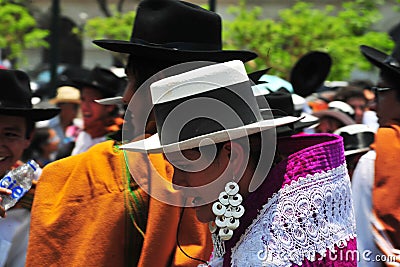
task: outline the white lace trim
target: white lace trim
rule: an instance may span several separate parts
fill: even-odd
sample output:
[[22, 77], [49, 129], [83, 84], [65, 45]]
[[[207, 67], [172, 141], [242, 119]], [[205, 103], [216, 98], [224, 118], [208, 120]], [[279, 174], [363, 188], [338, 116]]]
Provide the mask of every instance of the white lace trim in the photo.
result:
[[263, 207], [258, 216], [249, 227], [232, 250], [231, 266], [290, 266], [294, 263], [302, 266], [302, 260], [306, 258], [311, 261], [316, 261], [316, 252], [325, 257], [327, 248], [333, 251], [335, 245], [342, 247], [347, 245], [347, 241], [355, 237], [355, 221], [351, 195], [350, 181], [345, 164], [334, 169], [300, 178], [281, 189], [271, 197]]

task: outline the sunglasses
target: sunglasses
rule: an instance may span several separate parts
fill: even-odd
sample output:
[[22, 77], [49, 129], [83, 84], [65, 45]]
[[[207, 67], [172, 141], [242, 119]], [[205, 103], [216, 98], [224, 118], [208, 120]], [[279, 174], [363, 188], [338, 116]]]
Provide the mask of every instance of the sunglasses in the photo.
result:
[[374, 93], [377, 94], [377, 93], [393, 89], [394, 88], [386, 87], [373, 87], [371, 88]]
[[379, 94], [380, 92], [384, 92], [395, 88], [387, 87], [372, 87], [371, 89], [375, 96], [374, 102], [377, 103], [379, 100]]

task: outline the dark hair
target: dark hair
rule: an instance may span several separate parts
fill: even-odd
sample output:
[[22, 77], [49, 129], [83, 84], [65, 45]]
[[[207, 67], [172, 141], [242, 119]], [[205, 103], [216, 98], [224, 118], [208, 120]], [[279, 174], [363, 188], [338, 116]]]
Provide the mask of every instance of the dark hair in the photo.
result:
[[35, 128], [35, 122], [29, 118], [26, 118], [26, 131], [25, 138], [28, 139], [29, 139], [32, 133]]
[[32, 140], [30, 145], [24, 152], [22, 157], [24, 161], [34, 158], [36, 158], [42, 154], [43, 150], [42, 146], [46, 144], [47, 144], [48, 141], [50, 136], [49, 130], [51, 129], [48, 127], [43, 127], [39, 128], [36, 128], [34, 132]]
[[347, 102], [349, 99], [354, 98], [362, 98], [366, 102], [368, 101], [364, 94], [363, 89], [363, 88], [356, 86], [345, 86], [340, 88], [339, 88], [335, 96], [335, 100], [340, 101]]
[[[246, 136], [238, 139], [232, 140], [238, 143], [244, 147], [247, 147], [249, 143], [249, 160], [247, 165], [246, 168], [250, 166], [254, 168], [259, 164], [261, 154], [262, 142], [262, 133], [256, 133], [249, 136]], [[272, 165], [273, 166], [282, 160], [282, 157], [280, 153], [279, 153], [277, 149], [275, 152], [274, 161]], [[216, 156], [220, 153], [225, 143], [229, 142], [231, 141], [226, 141], [228, 142], [223, 142], [215, 144], [216, 148]], [[198, 147], [193, 150], [200, 151]]]
[[372, 81], [365, 79], [361, 79], [357, 80], [354, 80], [349, 82], [349, 85], [352, 86], [361, 87], [359, 88], [371, 90], [374, 84]]
[[154, 59], [148, 60], [150, 59], [130, 55], [127, 64], [125, 68], [126, 72], [134, 75], [136, 79], [136, 88], [140, 87], [144, 82], [155, 74], [164, 69], [183, 62], [175, 61], [165, 61]]
[[399, 103], [400, 101], [400, 87], [399, 76], [394, 74], [394, 73], [387, 71], [381, 70], [380, 75], [380, 79], [390, 87], [395, 88], [396, 88], [396, 98]]

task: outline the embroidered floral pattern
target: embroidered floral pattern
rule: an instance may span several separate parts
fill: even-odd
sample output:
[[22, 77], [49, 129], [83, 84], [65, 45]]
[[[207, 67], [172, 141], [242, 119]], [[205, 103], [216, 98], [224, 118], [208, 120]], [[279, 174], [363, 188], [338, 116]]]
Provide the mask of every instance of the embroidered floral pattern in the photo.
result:
[[355, 237], [355, 222], [350, 190], [350, 183], [345, 164], [334, 169], [300, 178], [280, 190], [265, 204], [257, 217], [233, 249], [231, 262], [232, 266], [290, 266], [294, 264], [301, 265], [304, 258], [312, 261], [316, 261], [316, 252], [324, 258], [327, 249], [334, 251], [335, 245], [342, 247], [346, 246], [348, 241]]

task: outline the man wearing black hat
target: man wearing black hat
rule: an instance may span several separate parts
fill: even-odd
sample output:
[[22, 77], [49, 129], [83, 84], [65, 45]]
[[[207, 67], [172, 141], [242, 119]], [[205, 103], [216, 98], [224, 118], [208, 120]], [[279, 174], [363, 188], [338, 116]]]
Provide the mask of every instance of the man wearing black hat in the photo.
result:
[[[196, 221], [194, 211], [166, 204], [150, 196], [136, 182], [136, 178], [148, 181], [149, 188], [154, 189], [153, 181], [163, 179], [171, 182], [173, 169], [165, 160], [161, 154], [152, 155], [149, 159], [158, 172], [154, 172], [143, 154], [133, 153], [127, 158], [135, 164], [128, 164], [140, 173], [140, 177], [132, 177], [125, 162], [124, 153], [119, 150], [111, 140], [94, 146], [86, 152], [46, 167], [41, 178], [41, 184], [37, 192], [39, 196], [33, 208], [32, 225], [29, 244], [27, 266], [51, 264], [60, 266], [84, 264], [90, 266], [195, 266], [200, 263], [193, 258], [208, 260], [212, 249], [207, 226]], [[130, 54], [126, 69], [128, 84], [122, 99], [125, 104], [129, 103], [133, 95], [137, 98], [139, 94], [137, 90], [147, 79], [161, 70], [179, 63], [194, 61], [211, 61], [220, 62], [235, 59], [247, 61], [257, 57], [253, 52], [222, 50], [221, 29], [221, 19], [217, 14], [190, 3], [173, 0], [143, 0], [138, 6], [130, 41], [112, 40], [98, 40], [93, 42], [109, 51]], [[132, 137], [140, 138], [149, 133], [155, 132], [154, 118], [151, 113], [145, 115], [143, 110], [151, 106], [150, 93], [147, 87], [136, 104], [132, 116], [126, 117], [135, 126]], [[49, 199], [47, 192], [63, 190], [63, 194], [54, 199]], [[176, 198], [181, 197], [172, 188], [163, 192]], [[73, 172], [61, 173], [70, 167], [74, 168]], [[80, 180], [79, 186], [74, 185], [74, 180]], [[144, 126], [145, 131], [141, 132], [139, 126]], [[60, 225], [69, 226], [65, 229], [60, 229]]]
[[72, 151], [72, 155], [76, 155], [85, 151], [95, 144], [105, 141], [110, 133], [119, 130], [119, 125], [122, 124], [122, 119], [118, 117], [118, 107], [115, 105], [100, 105], [94, 101], [98, 99], [110, 97], [115, 97], [125, 83], [124, 79], [118, 77], [114, 73], [107, 69], [99, 67], [94, 67], [86, 79], [76, 80], [74, 81], [81, 92], [81, 110], [83, 121], [83, 131], [79, 133], [73, 150]]
[[[400, 172], [398, 161], [400, 153], [400, 52], [399, 33], [397, 33], [397, 44], [392, 54], [390, 55], [368, 46], [360, 46], [361, 53], [374, 65], [380, 69], [377, 87], [373, 88], [377, 106], [376, 110], [379, 124], [379, 128], [375, 136], [375, 142], [370, 146], [374, 149], [361, 157], [353, 175], [354, 202], [358, 236], [359, 236], [358, 245], [360, 251], [369, 250], [372, 260], [377, 255], [381, 258], [391, 256], [398, 264], [400, 260], [398, 249], [400, 249], [400, 192], [398, 184]], [[382, 262], [372, 261], [366, 262], [362, 261], [359, 266], [381, 266]]]
[[[20, 159], [25, 149], [30, 145], [32, 134], [34, 130], [35, 122], [50, 119], [58, 114], [59, 109], [43, 109], [33, 108], [31, 101], [32, 95], [29, 78], [26, 73], [18, 70], [0, 70], [0, 86], [2, 91], [0, 94], [0, 176], [1, 179], [7, 172], [21, 164]], [[27, 237], [29, 229], [30, 212], [34, 191], [34, 186], [21, 201], [7, 212], [7, 218], [0, 220], [0, 266], [23, 266], [25, 261], [25, 257], [27, 246]], [[0, 187], [0, 194], [10, 194], [9, 190]], [[0, 216], [5, 217], [4, 211], [3, 207], [0, 207]]]

